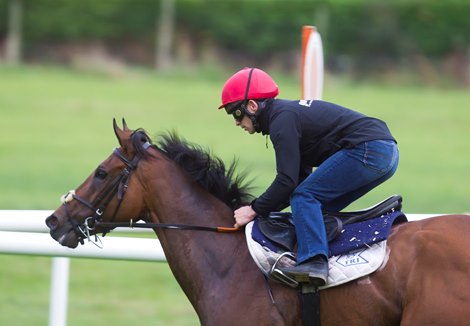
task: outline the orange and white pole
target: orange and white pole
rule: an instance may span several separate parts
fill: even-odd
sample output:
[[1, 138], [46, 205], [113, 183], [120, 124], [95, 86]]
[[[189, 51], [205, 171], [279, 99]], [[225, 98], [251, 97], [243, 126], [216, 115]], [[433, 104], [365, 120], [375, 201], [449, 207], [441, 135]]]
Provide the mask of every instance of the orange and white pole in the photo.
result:
[[302, 47], [301, 70], [301, 95], [302, 99], [313, 99], [318, 100], [322, 98], [324, 74], [323, 53], [322, 41], [320, 34], [314, 26], [303, 26], [302, 31]]

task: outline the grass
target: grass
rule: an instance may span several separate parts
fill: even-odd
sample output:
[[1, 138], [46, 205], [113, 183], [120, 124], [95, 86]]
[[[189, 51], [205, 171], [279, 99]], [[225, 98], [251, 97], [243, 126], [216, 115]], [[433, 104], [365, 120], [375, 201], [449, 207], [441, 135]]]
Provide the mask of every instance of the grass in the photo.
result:
[[[153, 137], [165, 130], [176, 130], [184, 137], [207, 148], [227, 162], [238, 156], [240, 169], [248, 169], [257, 187], [254, 194], [259, 194], [272, 180], [275, 171], [274, 154], [271, 144], [266, 150], [264, 137], [248, 135], [234, 126], [231, 118], [217, 110], [221, 86], [226, 76], [215, 72], [196, 74], [185, 73], [158, 75], [149, 72], [135, 71], [119, 76], [78, 72], [49, 67], [0, 67], [0, 159], [0, 209], [53, 209], [58, 206], [60, 194], [78, 186], [117, 144], [112, 128], [112, 118], [125, 117], [131, 128], [144, 127]], [[411, 213], [470, 212], [470, 197], [468, 189], [470, 153], [469, 149], [470, 101], [467, 90], [460, 90], [382, 85], [366, 83], [355, 84], [343, 79], [339, 80], [329, 77], [325, 86], [324, 99], [358, 110], [385, 120], [398, 140], [401, 154], [399, 170], [393, 178], [352, 205], [351, 209], [367, 207], [393, 193], [401, 193], [404, 197], [404, 210]], [[198, 325], [197, 318], [166, 264], [74, 259], [71, 265], [68, 325], [111, 323], [115, 326], [133, 324], [138, 320], [140, 325]], [[43, 325], [47, 323], [50, 278], [50, 258], [8, 255], [0, 255], [0, 325]], [[300, 92], [298, 82], [274, 72], [273, 76], [280, 86], [282, 98], [297, 98]]]
[[[173, 277], [167, 263], [136, 262], [84, 259], [71, 259], [70, 271], [68, 313], [68, 325], [99, 325], [104, 321], [111, 325], [134, 325], [138, 319], [140, 325], [179, 325], [184, 326], [199, 325], [194, 311]], [[5, 325], [47, 325], [48, 319], [51, 258], [44, 257], [1, 255], [0, 280], [1, 291], [0, 298], [0, 324]]]

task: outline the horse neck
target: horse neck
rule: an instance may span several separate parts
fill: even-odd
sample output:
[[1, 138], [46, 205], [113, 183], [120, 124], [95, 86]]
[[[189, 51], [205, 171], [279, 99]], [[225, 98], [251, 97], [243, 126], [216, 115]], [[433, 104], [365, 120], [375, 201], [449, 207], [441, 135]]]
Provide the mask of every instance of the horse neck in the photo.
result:
[[[208, 300], [201, 300], [202, 297], [212, 296], [214, 304], [223, 299], [220, 295], [226, 292], [230, 287], [235, 288], [242, 282], [246, 284], [253, 280], [262, 285], [259, 281], [260, 274], [249, 256], [243, 232], [228, 234], [187, 230], [169, 230], [155, 229], [164, 250], [168, 263], [180, 285], [192, 303], [196, 310], [203, 310], [202, 305], [207, 304]], [[233, 220], [233, 212], [229, 207], [203, 189], [197, 184], [191, 181], [185, 172], [171, 161], [165, 161], [164, 166], [152, 167], [156, 169], [155, 174], [159, 177], [145, 179], [147, 191], [147, 204], [150, 208], [152, 221], [156, 223], [171, 223], [210, 226], [232, 226]], [[216, 289], [220, 294], [208, 293], [208, 289]]]

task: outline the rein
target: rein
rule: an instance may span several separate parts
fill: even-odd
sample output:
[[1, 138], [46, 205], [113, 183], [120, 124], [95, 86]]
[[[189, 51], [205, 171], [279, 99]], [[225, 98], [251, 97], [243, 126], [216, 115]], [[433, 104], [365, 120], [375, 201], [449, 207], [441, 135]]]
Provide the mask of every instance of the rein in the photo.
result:
[[[95, 233], [95, 241], [92, 240], [90, 231], [92, 231], [99, 227], [106, 229], [101, 236], [105, 236], [111, 230], [117, 227], [142, 228], [159, 228], [164, 229], [187, 230], [205, 231], [223, 233], [231, 233], [240, 231], [242, 228], [226, 227], [213, 227], [193, 225], [156, 223], [134, 223], [132, 218], [129, 223], [125, 222], [112, 222], [115, 218], [124, 198], [128, 185], [131, 173], [136, 169], [141, 156], [136, 154], [133, 159], [129, 160], [116, 148], [113, 152], [126, 166], [116, 178], [111, 182], [110, 187], [102, 191], [93, 203], [91, 203], [75, 193], [75, 189], [70, 191], [61, 197], [61, 200], [67, 213], [68, 217], [81, 244], [83, 244], [85, 237], [90, 242], [101, 248], [101, 241]], [[81, 225], [74, 220], [70, 216], [67, 204], [74, 199], [95, 213], [91, 216], [87, 217]], [[102, 216], [105, 210], [116, 194], [119, 202], [115, 209], [110, 222], [106, 222], [102, 220]], [[152, 145], [147, 141], [143, 146], [146, 151]]]
[[165, 229], [186, 230], [205, 231], [223, 233], [230, 233], [237, 232], [242, 230], [241, 228], [229, 227], [214, 227], [194, 225], [178, 224], [154, 223], [134, 223], [132, 218], [129, 223], [125, 222], [120, 223], [118, 222], [110, 222], [96, 221], [96, 227], [111, 228], [121, 227], [136, 228], [158, 228]]

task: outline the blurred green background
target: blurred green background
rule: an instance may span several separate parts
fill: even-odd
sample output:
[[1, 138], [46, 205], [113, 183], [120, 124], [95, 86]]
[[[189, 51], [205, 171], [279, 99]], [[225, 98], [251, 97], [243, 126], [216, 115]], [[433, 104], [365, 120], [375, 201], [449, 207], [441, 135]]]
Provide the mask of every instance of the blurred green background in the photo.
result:
[[[404, 195], [404, 211], [410, 213], [461, 213], [470, 211], [468, 184], [470, 173], [469, 127], [470, 123], [469, 66], [469, 3], [465, 1], [253, 1], [188, 1], [112, 0], [108, 1], [0, 0], [0, 209], [56, 209], [60, 195], [80, 184], [117, 144], [112, 128], [112, 118], [125, 118], [131, 128], [143, 127], [154, 137], [167, 130], [176, 130], [181, 136], [210, 150], [226, 162], [238, 157], [240, 170], [248, 170], [259, 194], [273, 180], [275, 169], [273, 146], [266, 147], [264, 137], [249, 135], [234, 126], [233, 119], [217, 109], [222, 85], [229, 75], [243, 66], [257, 66], [268, 71], [278, 83], [282, 98], [298, 98], [300, 94], [300, 32], [303, 24], [318, 25], [324, 41], [326, 74], [323, 98], [385, 120], [399, 142], [401, 162], [394, 177], [352, 205], [351, 209], [365, 208], [394, 193]], [[140, 325], [198, 325], [197, 317], [165, 263], [153, 263], [73, 259], [71, 265], [68, 325], [111, 323], [122, 326], [138, 321]], [[0, 325], [47, 325], [50, 278], [50, 258], [0, 254]], [[16, 25], [11, 17], [21, 17]]]

